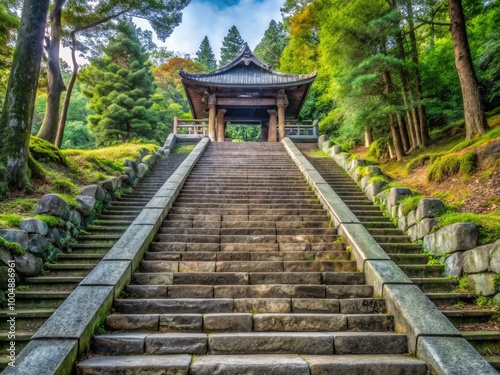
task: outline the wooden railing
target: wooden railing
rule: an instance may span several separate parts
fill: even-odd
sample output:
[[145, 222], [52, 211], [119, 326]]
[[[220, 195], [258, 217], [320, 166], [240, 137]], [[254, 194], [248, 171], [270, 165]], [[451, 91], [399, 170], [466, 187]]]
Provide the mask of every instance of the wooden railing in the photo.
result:
[[[173, 134], [183, 134], [208, 135], [208, 119], [180, 119], [174, 116]], [[318, 120], [311, 121], [291, 120], [287, 120], [285, 123], [285, 136], [318, 136]]]
[[174, 117], [173, 133], [177, 135], [178, 134], [193, 134], [198, 135], [196, 134], [206, 135], [208, 132], [208, 119], [179, 119], [176, 117]]

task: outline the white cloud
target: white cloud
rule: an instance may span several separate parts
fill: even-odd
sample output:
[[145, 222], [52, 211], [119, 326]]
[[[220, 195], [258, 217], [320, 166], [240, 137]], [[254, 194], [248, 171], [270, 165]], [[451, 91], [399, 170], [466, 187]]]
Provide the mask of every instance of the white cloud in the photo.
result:
[[215, 4], [208, 2], [202, 2], [194, 0], [184, 9], [182, 22], [164, 43], [157, 41], [158, 46], [166, 46], [167, 49], [191, 54], [193, 58], [204, 36], [207, 35], [217, 60], [218, 60], [223, 39], [232, 25], [237, 27], [242, 37], [252, 49], [260, 42], [272, 18], [277, 21], [281, 20], [280, 8], [283, 4], [283, 0], [268, 0], [264, 1], [248, 0], [241, 0], [238, 4], [221, 8]]

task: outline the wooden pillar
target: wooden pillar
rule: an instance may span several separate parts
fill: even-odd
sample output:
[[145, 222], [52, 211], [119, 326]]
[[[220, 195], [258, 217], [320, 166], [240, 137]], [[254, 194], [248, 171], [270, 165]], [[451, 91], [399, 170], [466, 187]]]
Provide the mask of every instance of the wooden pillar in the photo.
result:
[[193, 134], [197, 135], [199, 134], [198, 123], [194, 123], [193, 126]]
[[175, 136], [178, 132], [178, 117], [176, 116], [174, 116], [173, 121], [173, 133]]
[[280, 93], [277, 98], [278, 116], [278, 129], [279, 137], [278, 141], [281, 141], [285, 136], [285, 109], [288, 105], [288, 100], [286, 94]]
[[219, 109], [217, 113], [217, 142], [224, 142], [225, 140], [225, 127], [224, 114], [225, 114], [227, 110], [225, 109]]
[[210, 139], [212, 142], [216, 141], [216, 131], [215, 127], [216, 117], [216, 98], [215, 94], [210, 94], [208, 100], [209, 112], [208, 131], [208, 135]]
[[277, 113], [275, 110], [268, 110], [269, 116], [269, 120], [268, 137], [267, 141], [270, 142], [275, 142], [277, 141], [276, 137]]

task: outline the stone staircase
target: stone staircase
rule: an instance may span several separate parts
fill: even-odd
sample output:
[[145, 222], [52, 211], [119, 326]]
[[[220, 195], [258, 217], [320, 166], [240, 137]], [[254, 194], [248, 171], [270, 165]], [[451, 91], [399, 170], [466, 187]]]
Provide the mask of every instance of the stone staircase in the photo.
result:
[[[86, 230], [85, 234], [81, 234], [78, 239], [78, 243], [71, 245], [70, 253], [60, 254], [56, 264], [47, 264], [47, 272], [41, 276], [24, 279], [22, 286], [16, 292], [16, 348], [18, 352], [24, 348], [38, 328], [45, 322], [103, 257], [160, 187], [185, 159], [188, 154], [172, 154], [165, 158], [159, 160], [151, 172], [141, 180], [131, 193], [125, 194], [111, 203], [93, 223]], [[4, 319], [0, 324], [0, 344], [2, 352], [6, 352], [9, 347], [8, 328], [8, 323]], [[7, 358], [3, 356], [0, 360], [0, 369], [6, 366]], [[0, 312], [6, 316], [8, 311], [4, 310]]]
[[392, 221], [383, 215], [379, 208], [370, 201], [351, 178], [334, 160], [311, 151], [317, 150], [317, 146], [310, 144], [297, 144], [297, 146], [309, 161], [359, 219], [378, 243], [387, 253], [391, 258], [434, 303], [450, 320], [458, 329], [463, 331], [464, 336], [496, 369], [500, 369], [500, 333], [493, 331], [475, 331], [467, 328], [477, 324], [486, 323], [499, 315], [495, 310], [478, 308], [474, 303], [476, 296], [472, 293], [456, 291], [460, 282], [455, 278], [443, 277], [444, 269], [443, 265], [428, 265], [429, 256], [422, 253], [422, 245], [418, 243], [411, 243], [410, 239], [402, 231], [395, 227]]
[[105, 332], [95, 336], [87, 357], [76, 366], [76, 374], [272, 374], [427, 374], [426, 364], [408, 355], [407, 335], [394, 333], [394, 317], [386, 312], [384, 300], [373, 296], [372, 286], [365, 285], [365, 274], [356, 271], [356, 266], [318, 200], [281, 144], [261, 143], [211, 143], [192, 171], [132, 280], [114, 304], [113, 313], [106, 318]]

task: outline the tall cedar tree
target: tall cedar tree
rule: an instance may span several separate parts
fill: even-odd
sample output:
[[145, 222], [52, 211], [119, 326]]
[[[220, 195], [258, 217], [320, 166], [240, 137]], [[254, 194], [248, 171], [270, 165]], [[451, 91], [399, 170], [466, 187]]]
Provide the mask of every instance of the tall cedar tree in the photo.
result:
[[151, 109], [153, 102], [151, 97], [155, 91], [154, 78], [148, 58], [148, 54], [142, 47], [134, 25], [130, 23], [120, 22], [117, 27], [118, 32], [104, 49], [105, 54], [103, 58], [93, 60], [89, 67], [82, 71], [81, 76], [83, 93], [91, 98], [89, 107], [95, 113], [87, 117], [88, 127], [95, 136], [98, 145], [105, 145], [123, 142], [135, 138], [154, 139], [154, 132], [157, 131], [158, 122], [157, 113]]
[[[145, 0], [141, 1], [129, 0], [104, 0], [91, 2], [82, 0], [54, 0], [50, 16], [49, 31], [50, 35], [46, 38], [47, 52], [49, 62], [48, 79], [48, 95], [45, 116], [41, 127], [37, 135], [59, 147], [62, 141], [67, 112], [71, 95], [71, 91], [79, 69], [75, 56], [77, 48], [86, 47], [77, 42], [77, 34], [105, 25], [108, 21], [125, 16], [141, 18], [148, 20], [160, 40], [164, 41], [181, 21], [182, 17], [181, 11], [188, 4], [190, 0]], [[66, 89], [61, 74], [61, 69], [59, 63], [59, 52], [61, 37], [64, 33], [69, 34], [71, 41], [71, 47], [73, 54], [73, 75], [69, 83], [64, 105], [59, 116], [59, 110], [62, 92]]]
[[24, 0], [21, 18], [21, 22], [17, 38], [6, 96], [2, 113], [0, 119], [0, 158], [6, 170], [0, 171], [1, 179], [15, 189], [24, 190], [30, 190], [28, 165], [29, 153], [29, 142], [42, 54], [42, 46], [49, 4], [49, 0]]
[[238, 29], [234, 25], [228, 30], [228, 34], [224, 38], [222, 43], [221, 52], [220, 54], [221, 58], [219, 62], [219, 68], [225, 65], [234, 59], [238, 54], [242, 48], [244, 44], [244, 42], [239, 33]]
[[456, 67], [460, 81], [464, 107], [464, 113], [466, 132], [466, 139], [471, 139], [480, 134], [484, 134], [489, 128], [481, 99], [481, 95], [477, 79], [474, 68], [468, 41], [464, 14], [461, 0], [449, 0], [449, 8], [451, 27], [450, 29], [454, 47]]
[[19, 28], [19, 20], [15, 14], [14, 3], [11, 7], [7, 1], [5, 4], [1, 3], [0, 6], [0, 109], [2, 106], [8, 80], [8, 76], [11, 62], [13, 49], [10, 44], [14, 38], [14, 32]]
[[196, 55], [195, 61], [205, 66], [208, 72], [212, 72], [216, 70], [217, 66], [215, 56], [211, 47], [207, 36], [205, 36], [201, 43]]
[[267, 30], [265, 31], [264, 36], [254, 50], [255, 55], [274, 68], [278, 69], [281, 56], [284, 49], [288, 43], [288, 36], [282, 23], [271, 20]]

